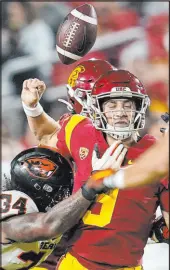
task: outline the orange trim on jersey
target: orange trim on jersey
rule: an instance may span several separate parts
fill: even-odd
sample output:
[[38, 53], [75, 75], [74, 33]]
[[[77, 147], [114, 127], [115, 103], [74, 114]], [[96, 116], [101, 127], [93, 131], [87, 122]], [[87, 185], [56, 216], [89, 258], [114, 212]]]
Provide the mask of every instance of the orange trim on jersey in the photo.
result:
[[95, 181], [98, 180], [103, 179], [101, 178], [107, 177], [117, 172], [111, 169], [104, 169], [106, 170], [102, 170], [93, 172], [92, 176], [91, 174], [91, 179]]
[[79, 115], [73, 115], [70, 119], [68, 123], [66, 124], [65, 129], [65, 140], [68, 150], [71, 152], [70, 146], [71, 142], [71, 136], [74, 129], [77, 125], [85, 119], [86, 119], [86, 117]]

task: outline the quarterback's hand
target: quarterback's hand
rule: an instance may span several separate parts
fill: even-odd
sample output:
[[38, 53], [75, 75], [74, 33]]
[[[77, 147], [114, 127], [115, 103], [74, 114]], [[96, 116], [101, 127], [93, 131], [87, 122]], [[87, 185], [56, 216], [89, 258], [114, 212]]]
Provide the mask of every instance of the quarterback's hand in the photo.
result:
[[24, 104], [28, 107], [32, 107], [32, 108], [36, 107], [36, 106], [46, 89], [46, 86], [44, 82], [39, 80], [39, 79], [34, 78], [36, 79], [30, 79], [26, 80], [23, 82], [23, 86], [21, 95], [21, 99]]
[[111, 169], [115, 171], [119, 170], [125, 157], [127, 150], [124, 146], [120, 141], [116, 141], [106, 150], [102, 157], [103, 158], [99, 158], [98, 148], [96, 144], [93, 152], [92, 159], [92, 165], [93, 171], [100, 170], [105, 170], [110, 168]]
[[167, 226], [166, 225], [164, 218], [161, 216], [160, 216], [154, 221], [152, 229], [150, 233], [150, 238], [157, 243], [169, 243], [169, 231]]

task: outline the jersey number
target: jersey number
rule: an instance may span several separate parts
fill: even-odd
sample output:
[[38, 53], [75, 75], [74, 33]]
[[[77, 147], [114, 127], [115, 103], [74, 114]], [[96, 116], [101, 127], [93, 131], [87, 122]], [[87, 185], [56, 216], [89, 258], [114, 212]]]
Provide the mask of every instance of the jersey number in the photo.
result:
[[18, 214], [24, 214], [26, 211], [26, 205], [27, 199], [26, 199], [22, 197], [19, 198], [12, 206], [11, 208], [12, 196], [11, 194], [1, 194], [0, 197], [1, 201], [2, 199], [0, 211], [2, 213], [6, 213], [11, 209], [16, 209], [18, 210]]
[[[27, 270], [33, 267], [34, 266], [41, 260], [45, 253], [44, 252], [40, 252], [39, 254], [34, 253], [36, 252], [30, 251], [32, 252], [23, 253], [18, 256], [18, 258], [22, 260], [24, 262], [28, 262], [29, 260], [31, 264], [29, 266], [22, 268], [19, 269], [21, 270]], [[0, 268], [0, 270], [5, 270], [4, 268]], [[39, 268], [42, 269], [47, 269], [45, 268]]]
[[100, 209], [100, 213], [98, 214], [93, 214], [93, 208], [92, 210], [88, 210], [84, 216], [83, 219], [84, 224], [90, 225], [94, 225], [99, 227], [103, 227], [109, 224], [111, 221], [115, 206], [118, 194], [119, 189], [115, 189], [108, 194], [104, 194], [99, 195], [96, 202], [101, 204]]
[[45, 253], [43, 252], [41, 252], [37, 254], [35, 252], [31, 251], [30, 252], [24, 253], [23, 253], [17, 257], [19, 258], [19, 259], [25, 262], [25, 263], [29, 261], [32, 262], [29, 266], [22, 268], [19, 269], [22, 270], [27, 270], [33, 267], [34, 266], [41, 260]]

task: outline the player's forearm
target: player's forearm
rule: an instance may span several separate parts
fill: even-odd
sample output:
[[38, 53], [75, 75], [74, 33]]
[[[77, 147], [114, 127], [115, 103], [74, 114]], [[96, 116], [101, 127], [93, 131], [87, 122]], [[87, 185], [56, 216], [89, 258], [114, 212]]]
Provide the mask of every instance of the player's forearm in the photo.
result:
[[2, 230], [6, 238], [7, 239], [11, 239], [18, 242], [31, 242], [41, 240], [45, 240], [61, 235], [75, 225], [78, 221], [83, 215], [91, 203], [90, 201], [85, 199], [82, 194], [80, 189], [78, 192], [63, 201], [59, 203], [46, 213], [32, 213], [20, 216], [18, 216], [7, 221], [2, 223]]
[[[45, 218], [44, 222], [50, 226], [52, 235], [61, 234], [62, 234], [74, 226], [85, 213], [88, 207], [90, 206], [91, 202], [83, 197], [81, 188], [74, 194], [68, 198], [64, 200], [58, 204], [53, 208], [49, 210]], [[58, 222], [55, 221], [58, 220]]]
[[135, 164], [125, 169], [124, 177], [125, 187], [133, 187], [141, 185], [149, 184], [153, 182], [159, 181], [162, 177], [164, 177], [168, 174], [169, 166], [169, 140], [168, 135], [167, 137], [163, 139], [148, 150], [136, 160]]
[[29, 126], [31, 130], [34, 134], [39, 142], [42, 143], [42, 140], [56, 132], [60, 129], [60, 126], [58, 122], [57, 122], [46, 113], [44, 112], [42, 112], [42, 114], [36, 117], [33, 117], [27, 116]]
[[109, 188], [121, 188], [121, 189], [134, 187], [141, 186], [155, 182], [159, 181], [162, 178], [167, 176], [169, 169], [169, 134], [166, 134], [164, 138], [163, 138], [138, 158], [132, 166], [129, 166], [123, 170], [118, 171], [117, 173], [107, 177], [104, 180], [104, 185]]
[[[3, 238], [2, 242], [8, 242], [7, 239], [13, 240], [17, 242], [32, 242], [38, 240], [41, 235], [43, 235], [43, 231], [44, 229], [44, 236], [46, 232], [45, 230], [46, 230], [45, 226], [44, 228], [42, 227], [42, 223], [44, 215], [44, 213], [29, 213], [31, 214], [26, 214], [21, 216], [17, 216], [10, 219], [4, 222], [2, 222], [1, 226]], [[46, 239], [45, 237], [41, 240]]]

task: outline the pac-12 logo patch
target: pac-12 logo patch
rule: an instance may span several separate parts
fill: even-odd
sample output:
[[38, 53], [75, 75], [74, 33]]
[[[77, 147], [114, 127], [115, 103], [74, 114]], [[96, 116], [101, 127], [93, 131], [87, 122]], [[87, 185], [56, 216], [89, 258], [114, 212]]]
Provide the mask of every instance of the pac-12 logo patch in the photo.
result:
[[79, 156], [81, 160], [85, 159], [88, 155], [89, 151], [90, 150], [84, 147], [80, 147], [79, 152]]

